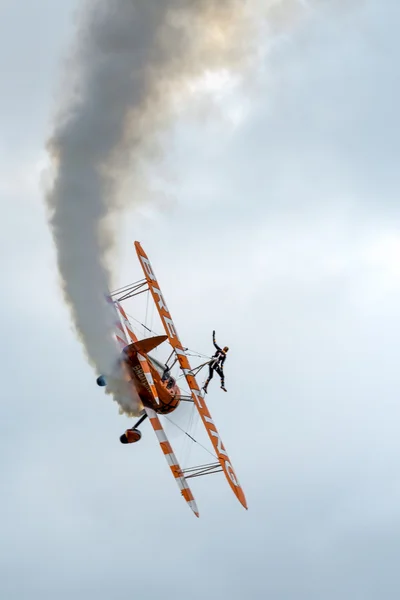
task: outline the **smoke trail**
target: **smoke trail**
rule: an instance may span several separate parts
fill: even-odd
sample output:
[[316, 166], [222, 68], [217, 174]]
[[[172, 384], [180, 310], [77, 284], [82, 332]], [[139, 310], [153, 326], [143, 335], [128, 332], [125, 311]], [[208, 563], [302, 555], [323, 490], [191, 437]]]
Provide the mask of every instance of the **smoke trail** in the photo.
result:
[[[63, 105], [57, 114], [48, 147], [54, 169], [54, 180], [46, 199], [50, 212], [50, 224], [56, 247], [58, 265], [64, 296], [70, 308], [74, 324], [90, 363], [98, 373], [109, 373], [115, 363], [116, 353], [112, 340], [113, 330], [113, 317], [103, 295], [111, 286], [111, 276], [105, 261], [108, 252], [113, 248], [114, 238], [107, 221], [108, 217], [123, 206], [118, 191], [127, 169], [138, 168], [146, 152], [173, 114], [174, 100], [185, 88], [187, 82], [207, 69], [236, 66], [243, 55], [246, 39], [246, 16], [242, 0], [91, 0], [86, 2], [79, 20], [75, 47], [69, 62]], [[136, 407], [123, 405], [122, 410], [134, 412]]]

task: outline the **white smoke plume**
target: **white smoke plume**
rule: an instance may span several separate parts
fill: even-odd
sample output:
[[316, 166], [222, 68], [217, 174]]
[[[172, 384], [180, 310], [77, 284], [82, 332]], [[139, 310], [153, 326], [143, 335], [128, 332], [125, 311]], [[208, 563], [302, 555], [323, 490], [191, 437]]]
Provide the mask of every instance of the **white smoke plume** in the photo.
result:
[[[192, 78], [200, 76], [204, 71], [223, 67], [232, 68], [239, 64], [248, 40], [244, 0], [90, 0], [85, 3], [77, 23], [76, 41], [67, 66], [63, 105], [58, 109], [48, 147], [54, 171], [53, 183], [46, 199], [50, 215], [49, 220], [56, 248], [58, 265], [65, 300], [70, 308], [74, 325], [90, 363], [98, 374], [111, 372], [118, 354], [112, 340], [114, 317], [103, 297], [113, 282], [106, 264], [106, 256], [114, 247], [114, 235], [106, 220], [116, 211], [124, 207], [118, 192], [128, 168], [134, 172], [158, 134], [173, 116], [174, 101]], [[115, 394], [123, 412], [134, 413], [136, 406], [128, 406]]]
[[[64, 297], [70, 309], [74, 325], [90, 363], [98, 374], [111, 372], [118, 355], [113, 340], [115, 317], [103, 297], [112, 286], [112, 278], [105, 259], [115, 246], [115, 233], [112, 226], [112, 217], [128, 203], [140, 203], [143, 190], [140, 171], [160, 135], [176, 115], [182, 99], [193, 81], [214, 70], [240, 71], [253, 53], [261, 21], [264, 17], [278, 29], [287, 29], [288, 23], [311, 6], [320, 5], [320, 0], [123, 0], [86, 0], [77, 21], [76, 39], [66, 67], [62, 102], [58, 108], [48, 146], [53, 168], [53, 183], [46, 197], [49, 213], [49, 221], [56, 247], [58, 266]], [[126, 200], [121, 192], [127, 177], [132, 181], [132, 175], [137, 184]], [[123, 412], [135, 414], [138, 405], [133, 401], [129, 406], [114, 392]]]

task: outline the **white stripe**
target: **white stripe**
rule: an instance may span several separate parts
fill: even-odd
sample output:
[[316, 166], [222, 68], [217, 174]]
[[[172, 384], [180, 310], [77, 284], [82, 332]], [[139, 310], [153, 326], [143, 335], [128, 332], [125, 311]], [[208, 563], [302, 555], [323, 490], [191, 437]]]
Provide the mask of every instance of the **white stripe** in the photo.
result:
[[179, 481], [180, 483], [179, 487], [182, 489], [190, 489], [186, 480], [184, 476], [177, 478], [178, 483]]
[[175, 455], [172, 453], [170, 453], [165, 455], [167, 462], [170, 467], [175, 466], [179, 467], [179, 465], [177, 463], [177, 461]]
[[159, 442], [168, 442], [168, 440], [163, 430], [157, 429], [155, 431]]
[[153, 396], [157, 405], [161, 404], [160, 403], [157, 393], [157, 392], [147, 361], [147, 359], [143, 357], [138, 353], [139, 360], [143, 363], [144, 366], [147, 365], [147, 368], [143, 368], [143, 371], [146, 377], [147, 381], [150, 386], [152, 393]]
[[121, 305], [117, 302], [116, 304], [121, 315], [123, 320], [124, 324], [128, 331], [134, 335], [129, 321], [128, 320], [125, 312]]
[[126, 344], [125, 343], [119, 336], [116, 336], [118, 343], [119, 343], [122, 350], [124, 349]]
[[187, 485], [184, 485], [183, 481], [184, 482], [186, 483], [184, 479], [185, 478], [179, 477], [180, 478], [176, 478], [177, 483], [181, 491], [187, 488]]
[[193, 500], [189, 500], [188, 503], [192, 510], [198, 514], [199, 513], [196, 502]]
[[133, 337], [137, 337], [134, 334], [134, 333], [128, 320], [126, 319], [125, 318], [124, 323], [127, 329], [132, 335]]

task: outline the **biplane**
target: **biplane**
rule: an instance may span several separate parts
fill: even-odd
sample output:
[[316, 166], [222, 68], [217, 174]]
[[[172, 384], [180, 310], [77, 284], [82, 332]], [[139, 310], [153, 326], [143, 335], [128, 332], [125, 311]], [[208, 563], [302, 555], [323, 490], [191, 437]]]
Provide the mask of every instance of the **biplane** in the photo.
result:
[[[121, 443], [126, 444], [137, 443], [141, 438], [141, 433], [138, 428], [144, 420], [148, 419], [155, 432], [162, 451], [184, 499], [198, 518], [199, 512], [188, 481], [192, 477], [219, 472], [223, 472], [232, 490], [241, 504], [247, 509], [245, 496], [216, 426], [205, 402], [204, 396], [196, 380], [195, 370], [191, 368], [187, 351], [181, 343], [174, 323], [149, 260], [139, 242], [135, 242], [135, 247], [145, 278], [110, 295], [108, 300], [115, 311], [115, 336], [121, 352], [118, 368], [124, 379], [131, 384], [140, 400], [140, 417], [134, 426], [123, 433], [120, 438]], [[163, 427], [160, 417], [173, 412], [183, 400], [192, 402], [198, 412], [214, 450], [216, 462], [185, 469], [181, 468]], [[122, 301], [140, 294], [149, 290], [164, 328], [165, 335], [157, 335], [139, 340], [122, 305]], [[177, 364], [191, 394], [186, 396], [181, 390], [176, 379], [171, 374], [172, 365], [167, 365], [172, 357]], [[165, 342], [170, 344], [171, 350], [170, 358], [164, 364], [149, 353]], [[99, 386], [107, 386], [107, 375], [101, 375], [96, 379]]]

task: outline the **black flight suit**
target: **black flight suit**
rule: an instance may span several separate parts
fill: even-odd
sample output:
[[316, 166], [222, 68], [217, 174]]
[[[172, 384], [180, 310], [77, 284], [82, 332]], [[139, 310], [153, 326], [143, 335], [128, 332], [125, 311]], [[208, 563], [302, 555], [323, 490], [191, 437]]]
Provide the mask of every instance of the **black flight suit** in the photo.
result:
[[207, 380], [204, 386], [205, 391], [209, 383], [213, 376], [214, 370], [220, 376], [221, 380], [221, 387], [224, 388], [225, 381], [223, 369], [223, 365], [226, 359], [226, 353], [223, 349], [219, 347], [215, 341], [215, 337], [213, 335], [213, 343], [217, 351], [213, 356], [209, 364], [209, 375]]

